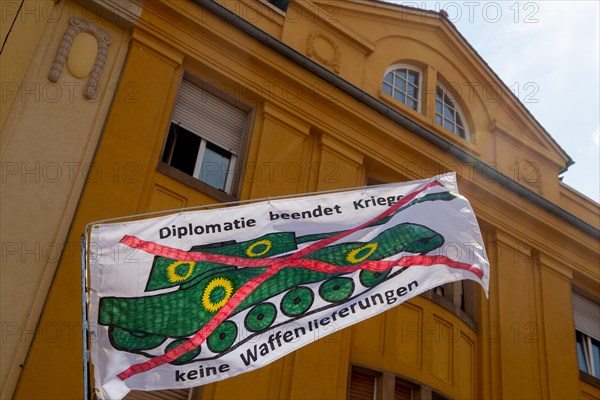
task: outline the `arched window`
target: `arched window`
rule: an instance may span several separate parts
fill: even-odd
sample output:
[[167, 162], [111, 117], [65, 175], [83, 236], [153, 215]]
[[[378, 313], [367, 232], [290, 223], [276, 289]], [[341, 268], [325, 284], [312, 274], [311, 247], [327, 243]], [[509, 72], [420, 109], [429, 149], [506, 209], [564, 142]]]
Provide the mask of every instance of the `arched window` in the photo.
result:
[[438, 83], [436, 89], [436, 123], [449, 130], [455, 134], [464, 138], [468, 138], [468, 131], [463, 114], [456, 102], [445, 87]]
[[422, 75], [419, 69], [406, 65], [397, 65], [389, 68], [384, 77], [382, 87], [382, 91], [415, 110], [420, 112], [421, 94], [420, 95]]

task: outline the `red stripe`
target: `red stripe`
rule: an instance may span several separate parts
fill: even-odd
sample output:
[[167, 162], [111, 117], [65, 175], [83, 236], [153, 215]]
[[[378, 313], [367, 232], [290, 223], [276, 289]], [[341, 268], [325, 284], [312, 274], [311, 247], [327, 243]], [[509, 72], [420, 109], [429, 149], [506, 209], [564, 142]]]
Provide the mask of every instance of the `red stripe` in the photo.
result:
[[[152, 254], [159, 255], [168, 258], [183, 261], [206, 261], [238, 266], [245, 267], [267, 266], [274, 262], [281, 261], [281, 258], [273, 258], [249, 259], [198, 252], [188, 252], [151, 242], [146, 242], [138, 238], [126, 235], [121, 239], [120, 243], [133, 247], [139, 248]], [[336, 235], [323, 239], [298, 251], [287, 257], [287, 259], [295, 259], [303, 257], [341, 239], [378, 221], [388, 216], [407, 203], [411, 201], [419, 194], [433, 186], [442, 186], [438, 181], [433, 181], [424, 187], [404, 197], [385, 211], [372, 219], [364, 223], [349, 230], [341, 232]]]
[[[250, 280], [239, 289], [206, 325], [201, 328], [192, 338], [182, 344], [160, 356], [155, 357], [145, 362], [133, 365], [117, 375], [122, 381], [133, 375], [144, 372], [174, 360], [201, 345], [220, 323], [227, 319], [233, 310], [258, 286], [286, 266], [292, 266], [288, 263], [295, 259], [294, 266], [300, 263], [299, 259], [374, 223], [390, 215], [424, 191], [434, 186], [443, 186], [437, 181], [433, 181], [422, 188], [409, 194], [382, 213], [374, 218], [352, 229], [314, 243], [300, 250], [285, 258], [277, 259], [268, 259], [271, 263], [270, 267], [260, 275]], [[174, 256], [165, 256], [168, 258], [186, 260], [186, 258], [177, 258], [180, 254], [187, 258], [193, 252], [186, 252], [129, 236], [125, 236], [122, 240], [123, 244], [141, 245], [148, 248], [148, 252], [163, 251]], [[458, 268], [470, 270], [475, 267], [467, 264], [459, 263], [442, 256], [437, 256], [439, 261], [446, 260], [456, 264]], [[431, 259], [437, 257], [413, 256], [426, 264], [422, 265], [433, 265], [434, 263]], [[258, 261], [264, 263], [267, 259], [254, 260], [248, 259], [238, 259], [245, 264], [249, 261]], [[202, 261], [209, 261], [209, 254], [203, 253], [199, 257], [206, 257]], [[218, 262], [229, 264], [223, 260], [224, 255], [220, 257]], [[316, 262], [305, 264], [316, 267]], [[400, 266], [399, 260], [391, 263]], [[361, 264], [349, 267], [358, 269]], [[236, 257], [229, 257], [230, 261]], [[366, 266], [372, 262], [365, 262]], [[409, 258], [404, 256], [401, 260]]]
[[262, 283], [279, 271], [283, 267], [274, 265], [260, 275], [249, 281], [238, 290], [233, 295], [227, 302], [208, 323], [201, 328], [192, 338], [162, 355], [153, 358], [143, 363], [135, 364], [117, 375], [122, 381], [132, 376], [144, 372], [174, 360], [201, 345], [220, 323], [224, 321], [239, 304], [254, 290]]
[[338, 234], [321, 240], [295, 253], [290, 257], [299, 258], [311, 253], [339, 240], [380, 220], [392, 214], [397, 210], [412, 200], [418, 195], [429, 188], [436, 186], [443, 186], [439, 181], [433, 181], [422, 188], [411, 193], [400, 200], [379, 215], [368, 221], [352, 229], [341, 232]]
[[276, 263], [284, 267], [294, 267], [314, 270], [325, 273], [349, 273], [359, 270], [384, 271], [399, 265], [406, 266], [422, 265], [427, 266], [438, 264], [446, 265], [453, 268], [469, 270], [481, 278], [483, 271], [472, 265], [456, 261], [444, 256], [406, 256], [394, 261], [383, 261], [371, 260], [349, 266], [340, 266], [317, 260], [303, 258], [299, 259], [283, 258], [271, 258], [251, 259], [198, 252], [189, 252], [145, 241], [133, 236], [126, 236], [119, 242], [130, 247], [139, 249], [154, 255], [161, 256], [180, 261], [207, 261], [242, 267], [265, 267]]
[[283, 258], [256, 258], [252, 259], [193, 251], [186, 251], [162, 245], [152, 242], [148, 242], [133, 236], [126, 235], [121, 239], [120, 243], [130, 247], [139, 249], [151, 254], [179, 261], [212, 262], [221, 264], [232, 265], [242, 267], [263, 267], [268, 266], [277, 261], [281, 261]]

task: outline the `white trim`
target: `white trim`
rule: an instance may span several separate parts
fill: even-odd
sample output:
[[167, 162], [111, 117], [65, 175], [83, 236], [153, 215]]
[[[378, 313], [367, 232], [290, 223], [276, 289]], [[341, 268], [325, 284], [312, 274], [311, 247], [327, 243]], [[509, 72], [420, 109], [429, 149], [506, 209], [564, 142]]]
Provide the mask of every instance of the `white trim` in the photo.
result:
[[277, 13], [281, 16], [285, 18], [287, 15], [287, 11], [284, 11], [281, 9], [272, 4], [267, 0], [258, 0], [258, 1], [269, 8]]
[[201, 169], [204, 156], [206, 148], [206, 143], [208, 142], [204, 139], [201, 139], [201, 142], [198, 151], [195, 165], [193, 173], [193, 177], [200, 180]]
[[585, 354], [588, 367], [588, 370], [591, 375], [596, 376], [594, 363], [592, 349], [592, 345], [591, 338], [588, 336], [585, 337], [584, 346], [584, 354]]
[[230, 160], [226, 178], [225, 181], [225, 186], [224, 191], [227, 193], [231, 193], [231, 192], [233, 185], [235, 174], [236, 167], [237, 163], [237, 156], [233, 155], [232, 153]]

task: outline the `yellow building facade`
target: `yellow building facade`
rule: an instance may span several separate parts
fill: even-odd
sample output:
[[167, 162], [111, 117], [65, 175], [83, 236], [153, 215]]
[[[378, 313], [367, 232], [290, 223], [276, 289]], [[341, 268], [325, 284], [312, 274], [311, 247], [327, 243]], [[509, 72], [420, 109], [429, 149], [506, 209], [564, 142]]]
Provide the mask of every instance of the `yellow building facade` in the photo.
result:
[[[79, 399], [83, 394], [79, 239], [88, 223], [103, 219], [203, 205], [419, 179], [450, 171], [457, 171], [461, 193], [469, 199], [479, 220], [491, 265], [489, 300], [479, 287], [466, 282], [445, 285], [375, 317], [324, 338], [258, 370], [200, 388], [156, 393], [166, 399], [356, 399], [539, 399], [600, 399], [599, 310], [600, 292], [599, 206], [559, 181], [558, 175], [573, 162], [442, 14], [367, 0], [320, 1], [316, 0], [271, 1], [263, 0], [49, 1], [28, 0], [2, 5], [10, 29], [3, 23], [1, 145], [2, 167], [2, 386], [1, 399]], [[139, 392], [127, 398], [145, 398]]]

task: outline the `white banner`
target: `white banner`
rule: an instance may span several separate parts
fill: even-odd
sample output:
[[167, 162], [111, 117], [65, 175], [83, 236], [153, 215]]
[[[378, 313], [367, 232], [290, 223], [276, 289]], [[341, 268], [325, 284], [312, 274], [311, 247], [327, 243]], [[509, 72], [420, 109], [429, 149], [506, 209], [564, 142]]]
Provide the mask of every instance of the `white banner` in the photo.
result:
[[465, 279], [477, 281], [488, 292], [489, 266], [478, 225], [469, 202], [458, 194], [455, 175], [449, 174], [428, 180], [386, 185], [336, 193], [257, 203], [236, 207], [179, 213], [140, 221], [93, 225], [89, 239], [89, 317], [91, 328], [91, 352], [97, 393], [101, 399], [121, 399], [130, 389], [149, 390], [193, 387], [220, 380], [259, 368], [311, 342], [391, 308], [423, 292], [445, 283]]

